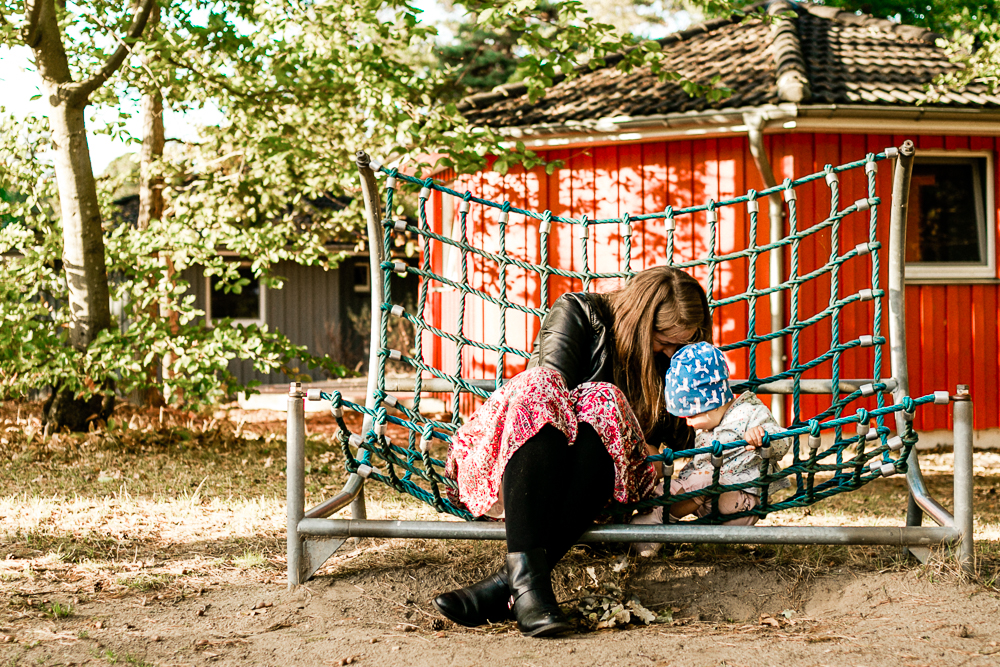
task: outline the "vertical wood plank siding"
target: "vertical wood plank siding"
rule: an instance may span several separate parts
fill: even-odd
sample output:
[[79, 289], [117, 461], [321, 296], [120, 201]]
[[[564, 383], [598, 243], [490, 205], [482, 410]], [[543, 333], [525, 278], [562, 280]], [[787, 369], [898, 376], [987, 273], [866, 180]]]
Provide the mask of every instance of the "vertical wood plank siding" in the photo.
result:
[[[278, 262], [273, 273], [286, 279], [281, 290], [268, 289], [265, 298], [266, 317], [265, 322], [270, 331], [278, 330], [290, 339], [292, 343], [306, 346], [312, 354], [322, 355], [331, 352], [331, 336], [339, 336], [341, 320], [342, 289], [354, 290], [350, 283], [350, 259], [343, 265], [347, 268], [345, 285], [341, 286], [340, 269], [325, 271], [317, 267], [308, 267], [285, 261]], [[243, 384], [255, 379], [264, 384], [279, 384], [289, 382], [288, 376], [279, 372], [262, 373], [254, 369], [252, 361], [237, 359], [229, 363], [229, 369]], [[190, 284], [188, 294], [195, 294], [195, 307], [205, 311], [207, 292], [206, 280], [199, 267], [191, 267], [182, 272], [182, 278]], [[308, 368], [296, 359], [291, 365], [314, 380], [327, 379], [323, 371]]]
[[[744, 136], [668, 141], [550, 151], [547, 158], [564, 162], [555, 172], [513, 170], [504, 177], [490, 171], [455, 179], [456, 187], [496, 201], [563, 216], [598, 218], [662, 211], [667, 205], [679, 208], [728, 198], [764, 188]], [[963, 383], [972, 384], [976, 429], [1000, 427], [998, 292], [997, 283], [957, 285], [915, 284], [906, 286], [908, 357], [911, 395], [917, 396]], [[914, 138], [919, 149], [996, 150], [994, 137], [906, 136], [846, 134], [779, 133], [764, 137], [777, 180], [801, 177]], [[799, 276], [824, 266], [833, 253], [843, 254], [869, 239], [868, 213], [855, 213], [843, 220], [837, 249], [827, 229], [799, 243]], [[757, 334], [771, 330], [768, 298], [759, 298], [755, 304], [743, 302], [716, 310], [714, 338], [721, 345], [747, 338], [750, 307], [755, 309]], [[622, 225], [605, 225], [591, 231], [586, 255], [589, 268], [605, 271], [625, 270], [625, 244]], [[665, 221], [653, 220], [633, 224], [631, 267], [636, 270], [668, 262]], [[713, 297], [721, 299], [747, 290], [751, 260], [755, 263], [757, 288], [767, 287], [770, 255], [762, 252], [755, 260], [743, 259], [720, 266], [715, 276]], [[547, 249], [552, 266], [573, 271], [585, 268], [579, 228], [554, 222]], [[674, 261], [690, 260], [709, 251], [705, 213], [677, 217]], [[505, 250], [513, 256], [532, 263], [540, 262], [539, 222], [511, 214]], [[746, 248], [749, 241], [749, 215], [742, 205], [720, 211], [715, 253]], [[469, 296], [464, 326], [470, 338], [494, 344], [499, 340], [500, 308]], [[830, 216], [830, 188], [822, 178], [798, 189], [798, 231]], [[469, 215], [469, 242], [499, 253], [500, 241], [496, 211], [474, 204]], [[874, 301], [844, 307], [837, 326], [841, 343], [873, 333]], [[881, 203], [878, 239], [881, 243], [882, 289], [886, 289], [888, 229], [892, 162], [880, 162], [876, 180]], [[827, 274], [800, 287], [797, 318], [805, 320], [826, 308], [831, 300], [831, 274]], [[536, 307], [541, 299], [541, 279], [534, 273], [508, 268], [506, 290], [510, 301]], [[843, 298], [871, 286], [872, 257], [858, 257], [842, 265], [837, 296]], [[830, 317], [800, 334], [799, 362], [810, 361], [829, 349], [834, 328]], [[505, 335], [509, 345], [529, 349], [539, 324], [536, 318], [508, 310]], [[469, 257], [470, 285], [499, 295], [505, 291], [494, 262]], [[870, 377], [874, 354], [872, 348], [853, 348], [841, 356], [841, 378]], [[863, 169], [840, 174], [840, 210], [867, 195], [867, 180]], [[466, 377], [494, 377], [498, 355], [467, 347], [464, 359]], [[925, 430], [951, 428], [947, 406], [932, 406], [919, 411], [918, 427]], [[441, 326], [453, 331], [459, 300], [454, 290], [442, 289]], [[564, 292], [585, 289], [580, 280], [554, 276], [548, 278], [548, 304]], [[747, 377], [750, 368], [748, 348], [729, 354], [734, 377]], [[800, 415], [811, 416], [829, 405], [829, 396], [802, 396]], [[453, 368], [454, 347], [447, 342], [434, 349], [433, 363], [447, 369]], [[767, 244], [769, 237], [768, 202], [761, 200], [756, 244]], [[758, 376], [770, 373], [769, 345], [758, 346], [755, 360]], [[504, 368], [507, 378], [524, 368], [524, 362], [508, 354]], [[618, 280], [593, 281], [589, 289], [602, 292], [618, 288]], [[808, 372], [805, 377], [830, 378], [830, 361]], [[883, 300], [881, 335], [888, 335], [888, 307]], [[883, 354], [883, 375], [891, 374], [887, 349]], [[708, 272], [700, 268], [693, 273], [707, 286]], [[790, 272], [790, 246], [785, 251], [784, 276]], [[786, 315], [791, 315], [791, 292], [785, 292]], [[438, 232], [451, 226], [438, 219], [432, 223]], [[473, 409], [477, 402], [466, 398], [462, 410]], [[792, 359], [791, 341], [785, 341], [786, 359]]]

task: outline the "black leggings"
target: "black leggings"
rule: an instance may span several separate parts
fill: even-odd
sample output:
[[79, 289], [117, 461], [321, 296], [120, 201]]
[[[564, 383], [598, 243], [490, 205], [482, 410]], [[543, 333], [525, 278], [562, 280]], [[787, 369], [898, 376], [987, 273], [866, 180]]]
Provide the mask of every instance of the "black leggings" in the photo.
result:
[[574, 445], [569, 445], [565, 436], [553, 426], [546, 425], [515, 452], [508, 462], [501, 482], [505, 509], [507, 549], [510, 553], [527, 551], [540, 547], [545, 548], [550, 568], [574, 545], [612, 496], [615, 476], [614, 463], [597, 433], [589, 424], [581, 422]]

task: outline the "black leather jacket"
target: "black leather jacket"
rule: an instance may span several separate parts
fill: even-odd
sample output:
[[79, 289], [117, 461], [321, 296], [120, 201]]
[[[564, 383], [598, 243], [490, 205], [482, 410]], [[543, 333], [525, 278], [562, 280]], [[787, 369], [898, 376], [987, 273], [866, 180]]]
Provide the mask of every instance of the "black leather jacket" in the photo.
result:
[[[555, 301], [543, 321], [528, 363], [528, 368], [543, 367], [558, 371], [563, 377], [570, 391], [585, 382], [614, 382], [613, 370], [616, 359], [612, 328], [613, 317], [606, 296], [592, 293], [566, 293]], [[684, 419], [666, 414], [646, 440], [651, 444], [662, 444], [674, 450], [693, 448], [694, 432]], [[666, 371], [670, 361], [663, 356], [662, 371]]]

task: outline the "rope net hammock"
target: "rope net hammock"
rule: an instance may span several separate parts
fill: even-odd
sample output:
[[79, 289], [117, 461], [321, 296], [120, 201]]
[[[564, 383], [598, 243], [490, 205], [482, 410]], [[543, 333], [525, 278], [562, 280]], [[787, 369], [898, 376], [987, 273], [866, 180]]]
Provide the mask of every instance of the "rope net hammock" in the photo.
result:
[[[787, 430], [765, 437], [762, 470], [757, 481], [724, 485], [718, 481], [725, 451], [746, 446], [744, 440], [679, 451], [667, 449], [647, 460], [663, 462], [665, 476], [673, 473], [675, 460], [710, 454], [714, 468], [713, 483], [704, 489], [610, 508], [613, 515], [629, 515], [632, 511], [700, 496], [710, 497], [712, 512], [695, 522], [712, 523], [809, 505], [836, 494], [858, 488], [879, 477], [906, 472], [908, 455], [918, 439], [911, 422], [918, 405], [947, 402], [946, 392], [892, 401], [892, 384], [883, 380], [883, 297], [878, 230], [880, 200], [876, 193], [877, 164], [897, 154], [890, 149], [760, 191], [703, 205], [604, 219], [573, 218], [528, 210], [454, 190], [431, 179], [417, 179], [373, 162], [372, 168], [386, 176], [382, 238], [369, 241], [382, 244], [382, 285], [379, 339], [376, 391], [367, 407], [347, 401], [339, 392], [322, 393], [321, 400], [330, 401], [348, 471], [361, 473], [430, 504], [438, 510], [470, 521], [474, 516], [447, 497], [456, 483], [442, 474], [444, 462], [429, 455], [434, 438], [447, 443], [461, 422], [460, 397], [464, 392], [485, 399], [504, 382], [508, 355], [522, 364], [531, 352], [508, 344], [506, 314], [515, 311], [542, 320], [550, 302], [550, 277], [578, 280], [588, 292], [596, 281], [632, 277], [633, 225], [652, 220], [664, 225], [667, 265], [702, 273], [712, 312], [738, 303], [745, 306], [746, 339], [719, 345], [724, 352], [745, 352], [747, 379], [733, 383], [734, 393], [782, 381], [790, 385], [791, 407]], [[787, 210], [788, 234], [777, 241], [756, 245], [760, 199], [780, 193]], [[615, 225], [620, 239], [620, 259], [617, 271], [591, 271], [589, 234], [607, 225]], [[717, 252], [720, 212], [729, 207], [745, 207], [750, 220], [746, 248]], [[803, 375], [821, 366], [830, 368], [830, 401], [817, 415], [802, 416]], [[549, 262], [549, 237], [554, 230], [579, 237], [583, 270], [560, 269]], [[817, 223], [802, 223], [796, 189], [817, 181], [829, 190], [829, 214]], [[705, 250], [694, 258], [675, 262], [675, 239], [679, 219], [693, 226], [696, 217], [704, 220]], [[499, 309], [499, 326], [475, 339], [465, 321], [467, 305], [476, 298]], [[757, 302], [774, 294], [789, 300], [787, 324], [778, 330], [759, 331]], [[386, 366], [391, 359], [414, 369], [411, 405], [386, 392]], [[757, 258], [780, 249], [787, 254], [788, 279], [762, 287], [758, 286]], [[500, 237], [495, 252], [469, 242], [470, 211], [477, 207], [491, 220]], [[467, 349], [496, 353], [495, 375], [489, 384], [462, 376]], [[844, 360], [861, 349], [872, 359], [869, 379], [851, 391], [841, 391]], [[452, 200], [457, 214], [450, 235], [434, 232], [427, 216], [434, 191]], [[719, 516], [719, 494], [750, 487], [759, 489], [760, 503], [749, 511]], [[521, 223], [538, 232], [538, 262], [508, 252], [507, 234]], [[435, 320], [427, 301], [432, 282], [456, 295], [455, 321], [447, 324]], [[831, 251], [827, 263], [804, 273], [800, 271], [800, 246], [822, 232]], [[787, 340], [787, 369], [764, 375], [756, 363], [758, 346], [768, 351], [774, 339]], [[829, 304], [803, 320], [798, 318], [804, 286], [829, 280]], [[536, 276], [540, 292], [534, 304], [513, 299], [507, 278], [509, 269]], [[864, 301], [869, 333], [844, 341], [841, 330], [844, 310]], [[868, 195], [842, 207], [840, 173], [863, 169]], [[449, 390], [452, 409], [445, 422], [421, 411], [421, 395], [440, 392], [443, 385]], [[412, 352], [389, 349], [390, 317], [412, 324], [416, 339]], [[738, 269], [747, 273], [746, 289], [724, 297], [717, 288], [721, 268], [740, 262]], [[424, 359], [426, 337], [437, 337], [454, 347], [454, 364], [433, 364]], [[392, 300], [399, 276], [416, 276], [419, 281], [417, 303], [408, 310]], [[390, 258], [394, 234], [419, 239], [418, 265]], [[417, 224], [390, 217], [404, 187], [417, 191]], [[829, 333], [830, 347], [815, 355], [802, 355], [803, 333], [822, 326]], [[791, 438], [790, 458], [779, 472], [769, 472], [770, 441]], [[863, 225], [866, 216], [867, 240], [842, 252], [841, 233], [848, 225]], [[431, 252], [437, 244], [459, 258], [459, 270], [435, 269]], [[855, 293], [842, 295], [842, 274], [870, 274], [870, 283]], [[498, 277], [486, 288], [474, 287], [469, 274], [472, 260], [480, 273], [488, 264]], [[344, 407], [367, 416], [365, 433], [351, 433], [342, 417]], [[886, 424], [886, 416], [903, 410], [905, 428], [895, 435]], [[392, 442], [385, 434], [390, 423], [407, 429], [407, 443]], [[786, 477], [791, 481], [791, 492], [769, 499], [769, 487]]]

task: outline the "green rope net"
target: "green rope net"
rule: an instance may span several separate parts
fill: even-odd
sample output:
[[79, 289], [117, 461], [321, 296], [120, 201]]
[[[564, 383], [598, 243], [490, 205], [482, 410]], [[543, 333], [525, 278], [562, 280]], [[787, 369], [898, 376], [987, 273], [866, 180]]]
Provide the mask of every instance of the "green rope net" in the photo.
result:
[[[550, 302], [549, 277], [578, 279], [588, 291], [594, 280], [612, 278], [627, 279], [632, 276], [632, 226], [639, 221], [657, 219], [665, 221], [668, 264], [685, 269], [704, 267], [708, 276], [706, 288], [712, 310], [740, 302], [747, 302], [747, 338], [720, 347], [725, 351], [748, 349], [748, 379], [733, 386], [734, 393], [779, 380], [791, 380], [792, 409], [787, 430], [765, 438], [763, 470], [756, 481], [732, 485], [720, 484], [719, 475], [725, 450], [744, 447], [745, 441], [679, 451], [666, 450], [648, 460], [664, 462], [665, 474], [672, 474], [674, 461], [711, 452], [715, 466], [712, 485], [694, 492], [646, 500], [633, 506], [615, 505], [613, 515], [701, 496], [711, 498], [713, 511], [696, 522], [711, 523], [809, 505], [829, 496], [858, 488], [876, 478], [906, 472], [907, 459], [918, 438], [910, 425], [918, 405], [943, 401], [937, 394], [891, 402], [890, 386], [882, 380], [882, 335], [883, 291], [880, 287], [880, 243], [877, 239], [879, 199], [876, 195], [877, 163], [895, 155], [894, 148], [770, 188], [728, 200], [646, 214], [606, 219], [571, 218], [523, 209], [458, 192], [430, 179], [420, 180], [373, 163], [372, 168], [385, 175], [385, 211], [394, 211], [394, 198], [401, 187], [419, 189], [417, 225], [388, 217], [383, 221], [382, 256], [389, 259], [393, 234], [420, 237], [419, 265], [387, 259], [380, 264], [384, 274], [379, 358], [374, 410], [346, 400], [337, 392], [323, 394], [340, 426], [338, 435], [349, 472], [361, 472], [459, 518], [474, 519], [466, 509], [449, 501], [445, 488], [455, 489], [455, 482], [442, 474], [444, 462], [428, 455], [433, 438], [447, 442], [460, 424], [460, 396], [464, 391], [486, 399], [491, 391], [463, 376], [463, 351], [472, 347], [497, 353], [494, 388], [503, 384], [507, 355], [526, 360], [530, 352], [507, 345], [506, 314], [514, 310], [542, 319]], [[624, 271], [593, 272], [587, 255], [589, 230], [602, 225], [620, 225]], [[690, 261], [674, 261], [675, 219], [703, 212], [708, 224], [707, 253]], [[549, 265], [548, 240], [554, 224], [579, 228], [584, 271], [570, 271]], [[803, 419], [800, 408], [802, 374], [829, 362], [833, 393], [828, 407], [819, 414]], [[745, 206], [749, 214], [749, 246], [733, 252], [715, 253], [720, 208]], [[779, 192], [787, 206], [788, 234], [777, 242], [756, 246], [759, 199]], [[513, 214], [538, 221], [540, 261], [532, 264], [507, 252], [506, 236]], [[800, 225], [796, 187], [823, 179], [830, 190], [830, 213], [825, 219], [809, 226]], [[468, 300], [479, 299], [499, 308], [499, 326], [495, 341], [476, 340], [468, 335], [464, 318]], [[874, 348], [870, 381], [849, 394], [839, 391], [843, 356], [858, 347]], [[469, 244], [468, 216], [473, 205], [493, 210], [501, 241], [497, 253]], [[420, 411], [425, 381], [433, 377], [451, 383], [451, 421], [436, 421]], [[459, 301], [454, 329], [450, 332], [431, 319], [427, 303], [431, 282], [456, 291]], [[788, 297], [790, 305], [787, 327], [758, 334], [756, 302], [776, 292]], [[783, 283], [757, 288], [756, 258], [781, 247], [789, 254], [789, 275]], [[748, 288], [740, 294], [713, 299], [718, 266], [747, 258]], [[841, 340], [842, 309], [860, 301], [874, 302], [870, 333], [853, 340]], [[509, 266], [539, 276], [541, 308], [511, 300], [507, 284]], [[391, 359], [410, 365], [415, 373], [411, 407], [386, 392], [386, 362]], [[426, 212], [434, 190], [456, 200], [457, 220], [450, 236], [433, 232]], [[779, 337], [791, 341], [787, 370], [771, 375], [759, 375], [755, 350]], [[829, 305], [807, 319], [798, 319], [801, 287], [822, 276], [830, 277]], [[825, 265], [801, 275], [799, 255], [801, 241], [821, 232], [829, 234], [831, 253]], [[719, 494], [750, 487], [759, 489], [761, 503], [751, 510], [721, 517], [717, 511]], [[425, 336], [441, 337], [455, 345], [454, 367], [449, 372], [425, 362], [423, 354]], [[388, 348], [388, 319], [401, 318], [413, 325], [417, 337], [412, 355]], [[864, 170], [868, 196], [841, 208], [839, 174], [851, 170]], [[829, 326], [830, 348], [810, 360], [800, 357], [800, 339], [804, 329]], [[419, 277], [418, 301], [414, 313], [392, 302], [396, 274]], [[868, 241], [841, 253], [841, 225], [867, 211]], [[848, 264], [856, 271], [870, 257], [870, 287], [842, 297], [840, 275]], [[433, 271], [432, 254], [434, 243], [449, 247], [460, 256], [460, 278]], [[768, 473], [768, 442], [792, 437], [791, 463], [778, 472]], [[496, 292], [470, 286], [469, 259], [497, 267]], [[367, 415], [368, 432], [352, 435], [343, 419], [344, 407]], [[793, 480], [792, 493], [779, 500], [768, 498], [769, 486], [783, 478]], [[393, 443], [385, 436], [388, 423], [404, 427], [408, 433], [407, 443]], [[886, 423], [886, 416], [903, 410], [905, 429], [894, 436]], [[851, 414], [851, 404], [864, 397], [874, 409], [858, 408]], [[820, 439], [822, 431], [833, 431], [832, 441]]]

